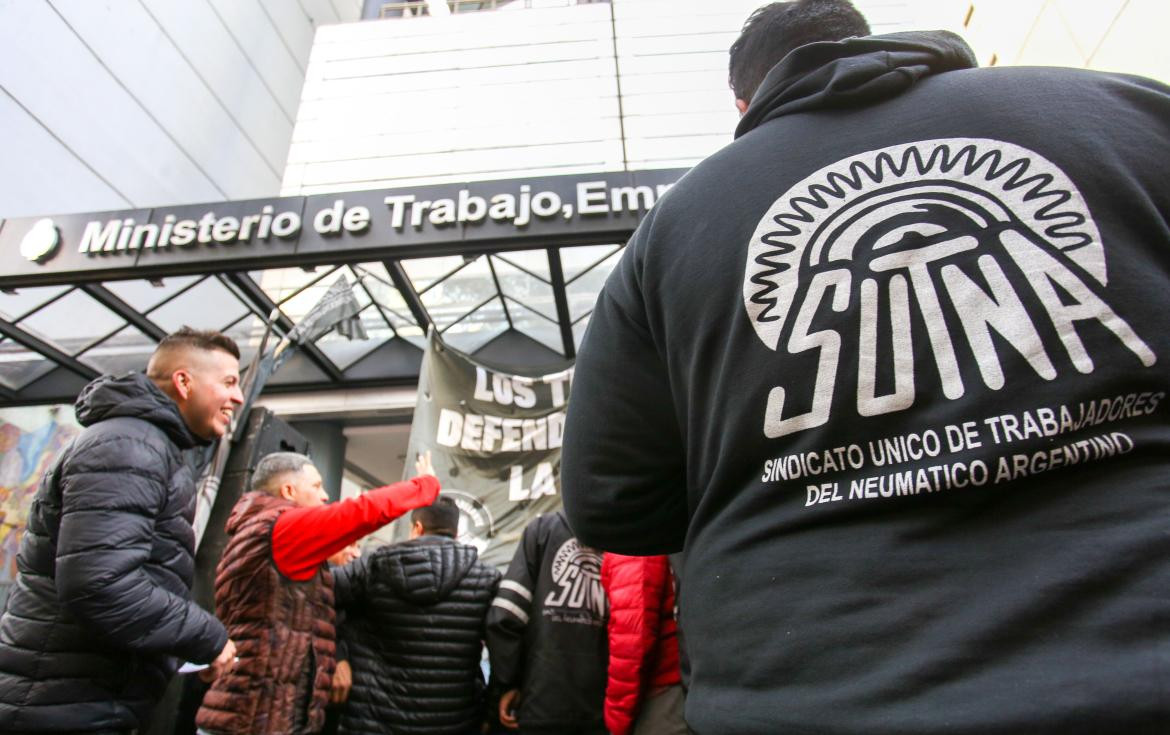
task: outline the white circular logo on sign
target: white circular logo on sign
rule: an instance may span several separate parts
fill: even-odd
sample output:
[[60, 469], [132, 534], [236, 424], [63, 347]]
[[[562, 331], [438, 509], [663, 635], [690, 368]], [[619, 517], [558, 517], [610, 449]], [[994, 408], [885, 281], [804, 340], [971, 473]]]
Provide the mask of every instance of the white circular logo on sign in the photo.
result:
[[471, 494], [458, 490], [444, 489], [442, 495], [450, 497], [458, 507], [460, 515], [457, 533], [458, 542], [475, 547], [480, 554], [484, 552], [495, 534], [494, 520], [487, 506], [478, 498]]
[[55, 254], [60, 242], [59, 232], [51, 219], [47, 218], [37, 221], [21, 240], [20, 248], [21, 254], [29, 260], [36, 263], [42, 263], [48, 260]]

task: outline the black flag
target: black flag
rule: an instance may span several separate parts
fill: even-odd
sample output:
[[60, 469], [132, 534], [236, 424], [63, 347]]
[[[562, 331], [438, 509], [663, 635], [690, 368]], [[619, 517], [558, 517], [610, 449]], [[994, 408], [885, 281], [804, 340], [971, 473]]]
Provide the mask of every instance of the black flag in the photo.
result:
[[369, 339], [361, 323], [359, 314], [361, 307], [346, 276], [342, 275], [329, 288], [319, 302], [315, 304], [271, 352], [265, 352], [274, 321], [281, 315], [277, 308], [269, 316], [261, 343], [245, 375], [242, 387], [244, 402], [235, 413], [232, 429], [217, 444], [199, 484], [199, 492], [194, 525], [197, 545], [202, 538], [203, 532], [219, 489], [232, 444], [239, 441], [243, 433], [246, 416], [268, 380], [291, 355], [296, 345], [312, 343], [333, 329], [350, 339]]

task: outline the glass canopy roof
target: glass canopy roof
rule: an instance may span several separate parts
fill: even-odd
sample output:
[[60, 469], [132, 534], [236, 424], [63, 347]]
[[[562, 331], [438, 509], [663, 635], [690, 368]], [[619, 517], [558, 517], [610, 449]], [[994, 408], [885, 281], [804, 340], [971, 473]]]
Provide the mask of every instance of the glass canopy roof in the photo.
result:
[[471, 255], [434, 257], [304, 268], [285, 268], [62, 286], [30, 287], [0, 291], [0, 405], [73, 400], [82, 384], [103, 373], [142, 369], [160, 338], [182, 326], [223, 331], [238, 341], [245, 366], [259, 347], [270, 314], [275, 314], [272, 339], [282, 338], [319, 300], [340, 276], [352, 283], [367, 340], [352, 340], [331, 331], [297, 352], [268, 382], [273, 391], [415, 383], [427, 329], [432, 325], [452, 347], [497, 364], [544, 367], [574, 357], [598, 293], [622, 253], [621, 245], [585, 245]]

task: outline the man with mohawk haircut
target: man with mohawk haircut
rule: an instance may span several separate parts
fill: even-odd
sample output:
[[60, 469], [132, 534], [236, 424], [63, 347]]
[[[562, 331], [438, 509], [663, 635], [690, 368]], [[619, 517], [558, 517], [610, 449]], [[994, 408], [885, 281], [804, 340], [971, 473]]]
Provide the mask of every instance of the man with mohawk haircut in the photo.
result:
[[735, 141], [688, 172], [649, 212], [600, 295], [579, 355], [565, 434], [562, 479], [566, 516], [583, 544], [626, 555], [683, 553], [679, 605], [691, 674], [685, 717], [697, 733], [1170, 733], [1170, 534], [1170, 421], [1166, 408], [1170, 294], [1170, 88], [1145, 78], [1060, 68], [981, 69], [960, 37], [942, 31], [871, 35], [861, 15], [846, 0], [801, 0], [768, 5], [752, 14], [730, 52], [730, 82], [741, 117]]
[[229, 336], [184, 327], [160, 341], [144, 371], [101, 376], [82, 389], [74, 407], [84, 429], [42, 476], [18, 557], [19, 578], [0, 618], [0, 733], [126, 733], [146, 730], [168, 683], [184, 661], [209, 665], [206, 675], [223, 676], [234, 666], [236, 648], [223, 624], [191, 599], [195, 538], [192, 527], [197, 481], [187, 452], [222, 437], [243, 400], [239, 384], [239, 348]]

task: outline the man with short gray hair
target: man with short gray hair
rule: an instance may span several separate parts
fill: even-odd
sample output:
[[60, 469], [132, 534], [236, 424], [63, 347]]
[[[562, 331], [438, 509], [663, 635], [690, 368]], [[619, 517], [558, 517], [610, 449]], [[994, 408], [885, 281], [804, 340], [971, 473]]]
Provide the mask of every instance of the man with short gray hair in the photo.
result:
[[281, 451], [264, 457], [255, 468], [250, 491], [240, 498], [225, 527], [230, 537], [217, 569], [215, 591], [217, 613], [238, 645], [239, 660], [232, 673], [217, 680], [204, 698], [196, 720], [202, 732], [218, 735], [250, 735], [316, 733], [322, 728], [335, 670], [335, 643], [333, 577], [325, 563], [332, 555], [412, 509], [432, 504], [440, 489], [427, 455], [419, 458], [416, 478], [371, 491], [355, 498], [328, 505], [320, 473], [307, 456]]

